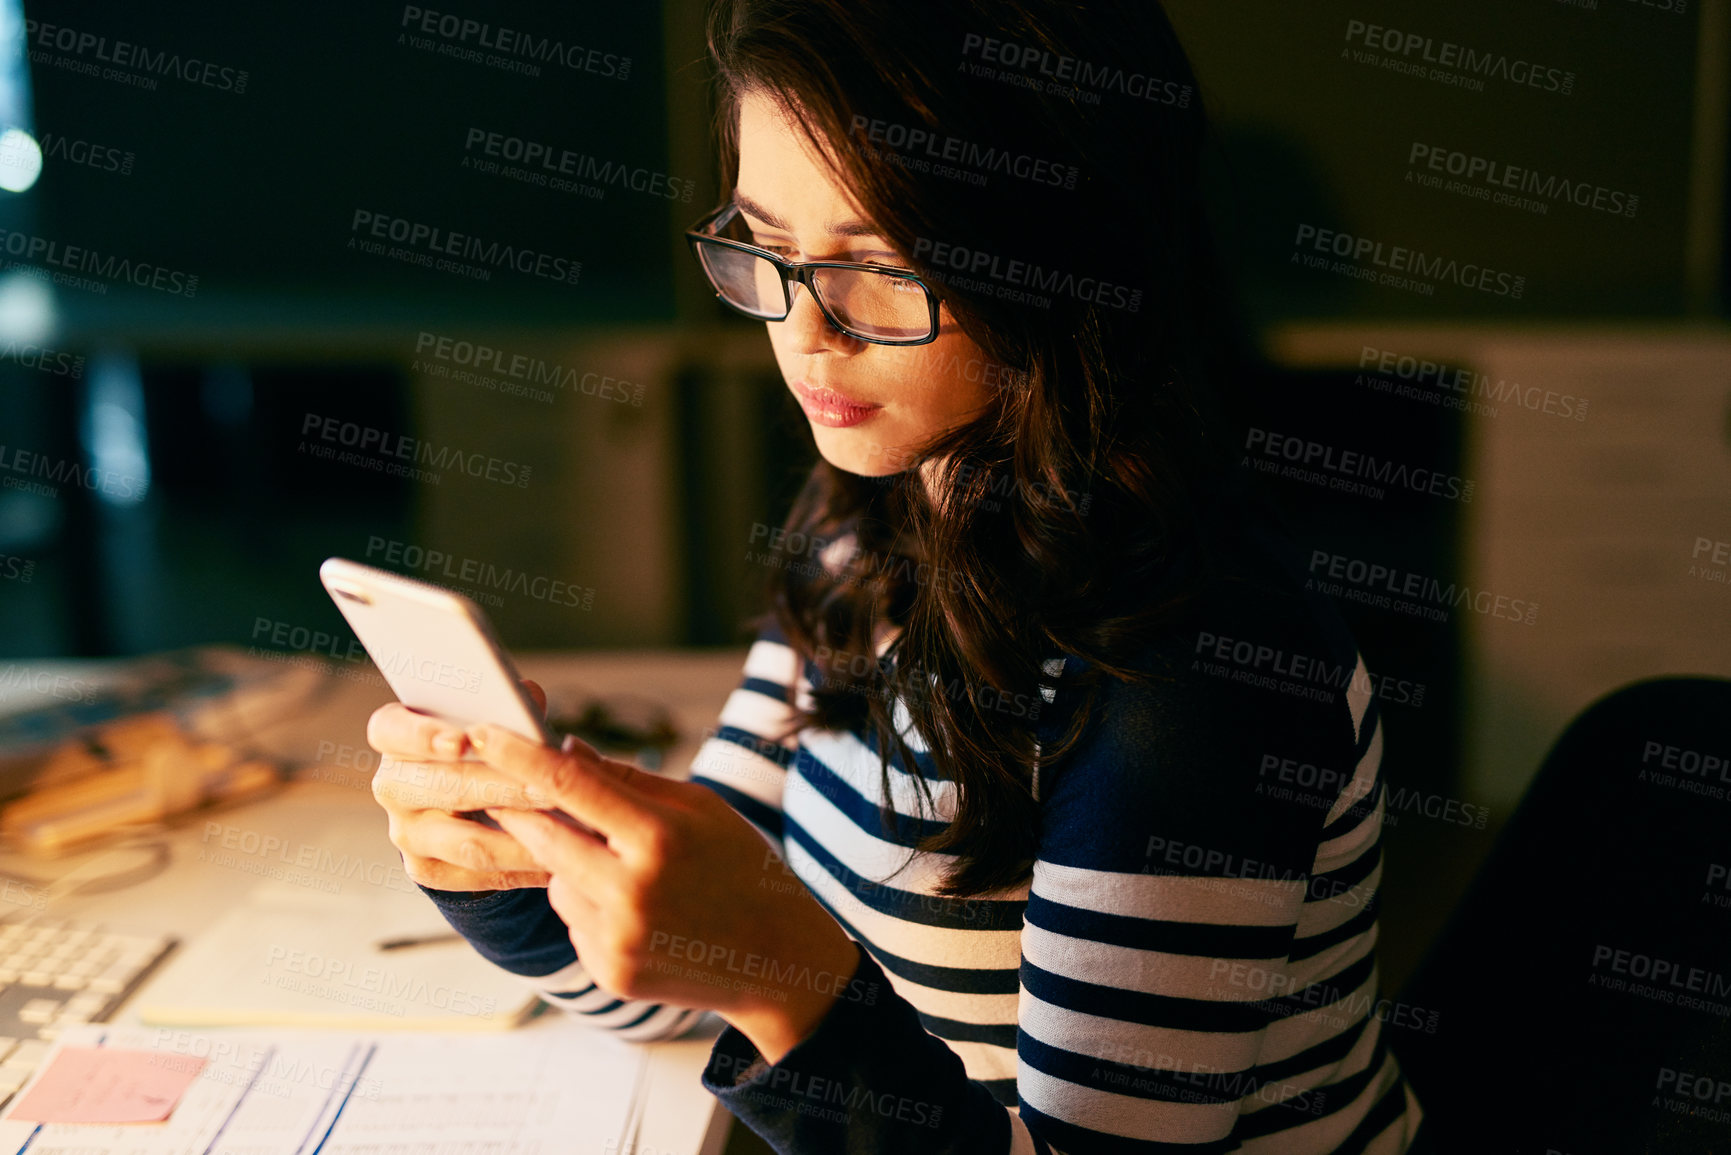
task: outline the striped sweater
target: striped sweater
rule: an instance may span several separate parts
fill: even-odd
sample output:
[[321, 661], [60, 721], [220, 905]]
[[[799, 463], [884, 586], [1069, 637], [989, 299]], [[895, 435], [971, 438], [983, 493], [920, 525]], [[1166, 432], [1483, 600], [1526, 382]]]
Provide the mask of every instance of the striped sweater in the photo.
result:
[[[908, 849], [953, 811], [954, 797], [896, 704], [917, 765], [890, 764], [893, 823], [884, 823], [880, 756], [869, 734], [808, 730], [782, 745], [768, 738], [817, 680], [839, 675], [799, 661], [773, 626], [762, 630], [692, 772], [779, 846], [789, 867], [862, 948], [854, 986], [873, 997], [838, 999], [814, 1033], [772, 1066], [732, 1027], [719, 1036], [703, 1081], [730, 1110], [782, 1152], [1154, 1152], [1403, 1153], [1421, 1116], [1388, 1044], [1406, 1023], [1379, 996], [1375, 956], [1383, 813], [1381, 683], [1369, 675], [1343, 625], [1274, 541], [1257, 531], [1237, 535], [1234, 556], [1257, 581], [1219, 581], [1200, 598], [1187, 626], [1147, 649], [1138, 665], [1158, 680], [1105, 683], [1079, 747], [1035, 787], [1041, 810], [1037, 865], [1022, 887], [970, 899], [935, 895], [947, 858]], [[473, 895], [428, 891], [452, 925], [486, 957], [531, 981], [555, 1004], [631, 1040], [671, 1037], [694, 1023], [696, 1011], [613, 998], [588, 980], [542, 890]], [[1073, 705], [1064, 680], [1083, 663], [1074, 656], [1048, 662], [1035, 734], [1054, 739]], [[912, 774], [926, 775], [937, 812], [922, 814]]]

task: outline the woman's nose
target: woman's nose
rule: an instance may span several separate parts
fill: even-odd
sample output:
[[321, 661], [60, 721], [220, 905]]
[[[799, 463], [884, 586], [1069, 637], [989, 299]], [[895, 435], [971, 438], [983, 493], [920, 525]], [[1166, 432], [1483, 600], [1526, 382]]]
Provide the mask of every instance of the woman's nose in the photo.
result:
[[854, 352], [866, 344], [834, 327], [824, 314], [807, 286], [799, 282], [790, 282], [789, 288], [791, 307], [784, 324], [788, 325], [799, 348], [804, 349], [827, 348]]

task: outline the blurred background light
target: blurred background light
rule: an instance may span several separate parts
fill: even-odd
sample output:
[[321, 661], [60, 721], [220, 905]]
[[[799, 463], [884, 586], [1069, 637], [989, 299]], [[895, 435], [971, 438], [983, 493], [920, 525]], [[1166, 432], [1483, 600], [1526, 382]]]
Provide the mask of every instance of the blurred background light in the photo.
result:
[[41, 172], [43, 160], [40, 145], [28, 131], [17, 127], [10, 127], [0, 134], [0, 189], [15, 193], [25, 192], [34, 186]]
[[81, 417], [80, 436], [90, 465], [100, 476], [127, 480], [123, 485], [97, 483], [90, 487], [101, 500], [120, 507], [139, 504], [148, 492], [151, 466], [144, 421], [144, 395], [137, 358], [131, 354], [110, 352], [92, 357], [85, 407]]

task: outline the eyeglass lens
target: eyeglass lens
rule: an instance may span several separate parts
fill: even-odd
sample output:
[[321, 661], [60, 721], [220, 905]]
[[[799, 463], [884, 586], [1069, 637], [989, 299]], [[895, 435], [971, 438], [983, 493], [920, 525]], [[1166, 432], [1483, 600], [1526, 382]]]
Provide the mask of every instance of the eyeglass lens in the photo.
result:
[[[814, 271], [813, 279], [819, 300], [841, 327], [857, 335], [886, 340], [912, 340], [927, 336], [931, 327], [926, 291], [918, 282], [892, 274], [850, 269], [821, 268]], [[784, 319], [788, 308], [777, 268], [768, 260], [751, 253], [721, 245], [701, 244], [699, 248], [704, 266], [716, 288], [730, 305], [754, 316], [772, 320]]]

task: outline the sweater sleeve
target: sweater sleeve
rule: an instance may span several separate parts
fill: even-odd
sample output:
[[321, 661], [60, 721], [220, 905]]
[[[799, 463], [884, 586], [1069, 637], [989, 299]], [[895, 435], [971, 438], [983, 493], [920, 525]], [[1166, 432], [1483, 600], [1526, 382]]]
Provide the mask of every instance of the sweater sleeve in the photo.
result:
[[[591, 1024], [634, 1042], [673, 1038], [694, 1027], [704, 1012], [649, 1001], [616, 998], [589, 979], [569, 939], [568, 930], [539, 887], [491, 892], [445, 891], [421, 887], [450, 925], [486, 959], [526, 981], [545, 1001]], [[692, 764], [693, 780], [717, 791], [780, 850], [780, 787], [792, 744], [779, 743], [777, 726], [798, 683], [793, 656], [773, 624], [761, 629], [748, 655], [741, 680], [724, 705], [717, 727], [705, 735]]]
[[[703, 1079], [707, 1088], [783, 1155], [829, 1152], [1130, 1153], [1360, 1150], [1405, 1104], [1375, 1026], [1341, 1001], [1376, 989], [1372, 962], [1380, 792], [1369, 696], [1347, 689], [1292, 693], [1200, 663], [1191, 644], [1222, 636], [1258, 638], [1268, 650], [1294, 651], [1266, 621], [1213, 627], [1172, 641], [1150, 660], [1161, 677], [1149, 684], [1104, 683], [1091, 726], [1042, 794], [1041, 831], [1020, 937], [1014, 1107], [966, 1076], [960, 1057], [931, 1032], [864, 950], [854, 977], [813, 1032], [772, 1066], [731, 1026], [718, 1038]], [[1329, 851], [1341, 885], [1310, 901], [1326, 822], [1339, 836]], [[1326, 786], [1297, 791], [1271, 788], [1283, 766], [1327, 768]], [[1312, 1138], [1296, 1147], [1280, 1145], [1301, 1131]], [[1363, 670], [1348, 649], [1346, 673]]]
[[798, 738], [788, 732], [797, 705], [806, 705], [810, 684], [778, 626], [772, 620], [761, 628], [747, 658], [741, 682], [726, 702], [717, 727], [708, 735], [692, 764], [692, 780], [713, 790], [756, 827], [779, 854], [783, 849], [782, 799], [789, 766], [797, 752]]

